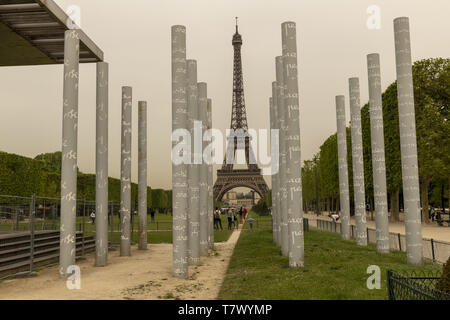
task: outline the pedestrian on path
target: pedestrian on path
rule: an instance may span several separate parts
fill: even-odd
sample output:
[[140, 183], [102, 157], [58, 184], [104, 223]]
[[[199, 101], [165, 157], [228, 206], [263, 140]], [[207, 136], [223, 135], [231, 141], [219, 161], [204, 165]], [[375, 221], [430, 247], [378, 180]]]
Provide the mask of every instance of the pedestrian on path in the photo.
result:
[[241, 206], [238, 212], [240, 220], [240, 223], [243, 223], [243, 216], [244, 210], [243, 212], [243, 207]]
[[91, 212], [90, 217], [92, 219], [92, 223], [95, 223], [95, 218], [96, 216], [94, 208]]
[[430, 219], [431, 217], [432, 222], [434, 222], [435, 215], [436, 213], [434, 207], [435, 206], [431, 206], [430, 215]]
[[227, 213], [228, 223], [228, 230], [232, 230], [232, 225], [233, 213], [232, 208], [229, 208]]
[[253, 228], [253, 224], [254, 220], [251, 216], [248, 220], [251, 231]]
[[219, 226], [220, 226], [220, 230], [224, 230], [223, 229], [221, 221], [221, 211], [220, 211], [217, 206], [214, 213], [214, 226], [216, 230], [219, 230]]

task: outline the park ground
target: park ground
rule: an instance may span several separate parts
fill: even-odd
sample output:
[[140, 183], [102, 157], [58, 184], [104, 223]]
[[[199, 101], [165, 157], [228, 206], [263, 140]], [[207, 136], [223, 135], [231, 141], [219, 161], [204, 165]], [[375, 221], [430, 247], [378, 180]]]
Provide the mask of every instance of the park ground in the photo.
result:
[[[416, 271], [439, 272], [443, 266], [426, 261], [424, 268], [406, 264], [406, 256], [404, 252], [394, 252], [384, 255], [377, 253], [375, 245], [370, 244], [366, 247], [357, 246], [355, 241], [343, 241], [339, 234], [313, 229], [305, 233], [305, 268], [294, 269], [288, 268], [288, 258], [281, 255], [280, 248], [273, 244], [270, 217], [259, 217], [255, 214], [251, 213], [259, 222], [259, 228], [250, 230], [247, 222], [236, 231], [216, 231], [215, 236], [218, 242], [209, 257], [202, 257], [200, 266], [190, 267], [190, 276], [188, 280], [173, 278], [172, 273], [172, 249], [170, 231], [161, 231], [149, 232], [149, 250], [139, 251], [134, 244], [131, 257], [120, 257], [118, 251], [111, 251], [108, 267], [94, 268], [94, 254], [87, 255], [87, 259], [77, 262], [81, 269], [82, 281], [80, 290], [67, 290], [65, 282], [57, 278], [57, 266], [44, 269], [38, 272], [38, 277], [0, 281], [0, 299], [210, 299], [370, 299], [387, 299], [386, 270], [391, 269], [402, 272]], [[366, 285], [368, 275], [367, 268], [371, 265], [378, 265], [381, 270], [381, 289], [369, 290]]]
[[215, 250], [210, 250], [210, 257], [201, 257], [201, 265], [189, 267], [189, 280], [174, 278], [172, 274], [172, 244], [163, 242], [170, 242], [153, 235], [161, 232], [152, 232], [149, 238], [155, 242], [148, 244], [148, 250], [138, 250], [136, 245], [132, 246], [131, 257], [120, 257], [118, 250], [110, 252], [108, 266], [100, 268], [94, 267], [94, 254], [88, 255], [86, 260], [76, 261], [81, 270], [81, 290], [69, 290], [66, 286], [66, 282], [58, 278], [58, 271], [57, 266], [46, 268], [38, 272], [38, 277], [5, 280], [0, 283], [0, 299], [78, 300], [119, 299], [137, 300], [144, 299], [215, 299], [221, 287], [232, 252], [239, 236], [240, 230], [230, 231], [216, 231], [216, 239], [219, 235], [224, 238], [229, 234], [229, 238], [215, 244]]

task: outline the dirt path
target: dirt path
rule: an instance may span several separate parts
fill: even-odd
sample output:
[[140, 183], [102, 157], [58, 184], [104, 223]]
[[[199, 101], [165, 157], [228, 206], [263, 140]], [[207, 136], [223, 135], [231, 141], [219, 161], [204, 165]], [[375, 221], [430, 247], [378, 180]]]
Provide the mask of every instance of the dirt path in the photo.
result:
[[101, 268], [93, 267], [94, 255], [90, 254], [86, 260], [77, 262], [81, 270], [81, 290], [68, 290], [65, 281], [58, 278], [57, 266], [48, 268], [39, 272], [37, 277], [20, 279], [7, 280], [0, 283], [0, 299], [43, 299], [48, 300], [81, 299], [93, 300], [100, 299], [216, 299], [220, 290], [233, 251], [241, 232], [240, 228], [234, 231], [226, 243], [215, 243], [215, 252], [210, 252], [210, 257], [201, 257], [201, 265], [189, 267], [190, 279], [184, 280], [172, 277], [172, 244], [150, 244], [147, 251], [138, 251], [136, 244], [132, 248], [132, 257], [119, 257], [119, 251], [111, 252], [108, 266]]
[[[422, 224], [422, 237], [425, 238], [443, 241], [450, 242], [450, 227], [443, 226], [439, 226], [435, 223], [430, 224]], [[405, 222], [389, 222], [389, 231], [395, 233], [405, 234]], [[309, 213], [304, 216], [312, 221], [312, 226], [316, 226], [317, 215]], [[367, 227], [375, 229], [375, 221], [367, 220]], [[328, 220], [332, 221], [332, 219], [324, 215], [319, 216], [319, 218], [324, 220]], [[351, 224], [355, 224], [354, 216], [351, 219]]]

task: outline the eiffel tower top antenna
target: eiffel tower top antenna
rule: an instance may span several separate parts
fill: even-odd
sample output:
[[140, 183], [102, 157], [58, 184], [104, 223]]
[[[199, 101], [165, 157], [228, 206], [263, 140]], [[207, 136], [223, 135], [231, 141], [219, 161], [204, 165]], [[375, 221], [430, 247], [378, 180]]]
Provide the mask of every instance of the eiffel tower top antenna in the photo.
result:
[[235, 17], [236, 23], [236, 33], [238, 33], [238, 17]]

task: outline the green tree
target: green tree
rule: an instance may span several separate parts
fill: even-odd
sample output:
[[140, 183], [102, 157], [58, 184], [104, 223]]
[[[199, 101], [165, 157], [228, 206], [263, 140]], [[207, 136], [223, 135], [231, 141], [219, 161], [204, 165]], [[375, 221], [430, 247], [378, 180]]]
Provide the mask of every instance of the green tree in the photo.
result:
[[428, 59], [419, 61], [414, 64], [413, 72], [414, 86], [414, 95], [416, 118], [416, 124], [420, 183], [423, 221], [428, 222], [428, 196], [429, 186], [434, 177], [442, 178], [450, 176], [450, 124], [448, 120], [450, 99], [450, 59], [440, 59]]
[[390, 195], [390, 203], [392, 218], [395, 221], [399, 221], [399, 195], [402, 185], [401, 170], [400, 142], [397, 94], [397, 85], [395, 81], [386, 89], [382, 96], [383, 117], [384, 125], [385, 152], [386, 170], [387, 190]]
[[[421, 60], [414, 63], [413, 68], [418, 158], [422, 208], [428, 208], [428, 200], [431, 195], [434, 203], [444, 203], [445, 194], [449, 195], [450, 187], [446, 187], [450, 184], [450, 124], [449, 120], [450, 110], [450, 59], [437, 58]], [[402, 186], [398, 104], [397, 97], [397, 83], [393, 82], [384, 92], [382, 96], [385, 145], [387, 186], [390, 199], [391, 214], [394, 220], [399, 221], [399, 198]], [[333, 196], [338, 196], [339, 186], [337, 159], [337, 144], [335, 135], [331, 135], [320, 147], [320, 160], [318, 164], [320, 175], [320, 193], [322, 198]], [[371, 202], [373, 198], [373, 184], [370, 133], [370, 122], [369, 105], [365, 104], [361, 110], [366, 196]], [[312, 169], [312, 164], [306, 160], [302, 171], [304, 186], [303, 195], [308, 201], [313, 197], [311, 193], [314, 184], [311, 179]], [[350, 128], [347, 128], [347, 154], [351, 209], [353, 209], [353, 184], [351, 142]], [[423, 210], [424, 221], [428, 220], [427, 210]]]
[[308, 211], [312, 208], [312, 204], [315, 199], [315, 193], [316, 183], [315, 178], [316, 166], [313, 160], [305, 160], [302, 170], [302, 191], [304, 211]]
[[324, 142], [320, 148], [318, 167], [319, 179], [319, 188], [322, 198], [328, 198], [335, 199], [339, 198], [339, 170], [338, 163], [337, 140], [337, 134], [333, 134]]

